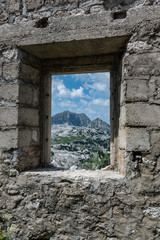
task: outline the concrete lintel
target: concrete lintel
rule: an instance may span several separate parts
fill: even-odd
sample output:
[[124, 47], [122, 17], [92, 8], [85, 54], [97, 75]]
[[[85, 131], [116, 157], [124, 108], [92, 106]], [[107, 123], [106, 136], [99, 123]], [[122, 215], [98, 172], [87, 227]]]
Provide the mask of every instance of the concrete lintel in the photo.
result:
[[[42, 44], [46, 43], [61, 42], [76, 40], [88, 39], [109, 38], [111, 37], [130, 36], [134, 28], [144, 20], [153, 21], [159, 21], [157, 17], [160, 11], [160, 6], [155, 6], [145, 6], [140, 8], [136, 7], [128, 10], [126, 18], [122, 19], [113, 19], [112, 12], [110, 11], [99, 14], [84, 15], [73, 17], [68, 18], [56, 19], [52, 17], [48, 19], [49, 25], [45, 28], [38, 28], [34, 27], [36, 23], [32, 21], [13, 23], [15, 24], [3, 24], [0, 28], [0, 34], [1, 38], [0, 40], [0, 44], [11, 45], [15, 45], [19, 46], [26, 45]], [[12, 42], [10, 41], [12, 38]]]
[[43, 70], [44, 72], [48, 72], [52, 74], [65, 74], [69, 73], [71, 74], [78, 73], [97, 72], [103, 72], [110, 71], [113, 67], [115, 57], [112, 53], [112, 55], [108, 54], [108, 55], [89, 56], [85, 57], [81, 57], [65, 58], [54, 59], [50, 59], [42, 61]]
[[123, 52], [128, 38], [127, 36], [121, 36], [119, 37], [103, 38], [72, 41], [65, 41], [52, 43], [48, 44], [44, 44], [28, 45], [20, 46], [21, 49], [27, 52], [32, 54], [37, 57], [41, 59], [52, 59], [76, 57], [89, 56], [112, 54], [118, 52]]

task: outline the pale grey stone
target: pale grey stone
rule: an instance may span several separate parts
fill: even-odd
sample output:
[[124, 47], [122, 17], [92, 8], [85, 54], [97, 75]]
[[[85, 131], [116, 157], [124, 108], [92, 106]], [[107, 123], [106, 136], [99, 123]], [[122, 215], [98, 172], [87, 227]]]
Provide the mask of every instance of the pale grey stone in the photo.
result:
[[159, 106], [154, 104], [139, 103], [136, 103], [132, 104], [127, 104], [126, 107], [126, 125], [131, 126], [145, 126], [160, 127], [160, 117], [159, 119], [160, 113], [160, 108]]
[[144, 128], [127, 128], [126, 131], [126, 150], [129, 151], [146, 151], [150, 150], [150, 136], [148, 130]]

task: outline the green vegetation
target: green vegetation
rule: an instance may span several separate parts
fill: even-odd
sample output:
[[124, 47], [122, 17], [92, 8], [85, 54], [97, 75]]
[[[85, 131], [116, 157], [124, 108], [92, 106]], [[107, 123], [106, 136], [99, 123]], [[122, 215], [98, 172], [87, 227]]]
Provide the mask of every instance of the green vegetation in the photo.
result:
[[9, 240], [9, 236], [7, 236], [8, 234], [6, 236], [7, 225], [6, 227], [7, 217], [5, 215], [2, 217], [0, 217], [0, 222], [2, 225], [0, 227], [0, 240]]
[[5, 236], [5, 231], [4, 230], [0, 230], [0, 240], [9, 240], [9, 237], [7, 236]]
[[107, 152], [109, 151], [104, 152], [100, 150], [98, 150], [98, 152], [91, 155], [91, 158], [81, 165], [81, 167], [87, 170], [94, 170], [101, 169], [107, 166], [108, 165], [110, 165], [110, 153]]
[[0, 217], [0, 240], [8, 240], [12, 239], [10, 238], [15, 239], [15, 236], [18, 231], [18, 229], [16, 225], [15, 224], [11, 224], [10, 226], [9, 222], [9, 218], [8, 215], [2, 215], [4, 216]]
[[53, 138], [51, 143], [54, 144], [65, 144], [72, 143], [76, 141], [82, 141], [86, 139], [86, 137], [82, 135], [83, 136], [75, 136], [65, 137], [61, 136], [60, 138], [60, 136]]
[[95, 129], [96, 128], [74, 127], [64, 125], [60, 126], [56, 125], [56, 129], [52, 128], [51, 149], [51, 160], [54, 166], [60, 167], [66, 169], [70, 169], [73, 165], [73, 168], [80, 169], [89, 169], [94, 170], [103, 168], [110, 164], [110, 154], [109, 150], [110, 146], [110, 138], [108, 132], [106, 132], [110, 130], [106, 130], [100, 127]]

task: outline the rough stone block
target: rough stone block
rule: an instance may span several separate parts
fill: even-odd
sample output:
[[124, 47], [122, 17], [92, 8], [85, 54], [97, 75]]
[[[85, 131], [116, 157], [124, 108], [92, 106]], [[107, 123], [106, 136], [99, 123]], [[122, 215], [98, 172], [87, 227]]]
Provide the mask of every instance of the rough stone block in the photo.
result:
[[77, 3], [80, 1], [78, 0], [68, 0], [69, 3], [75, 3], [73, 2]]
[[100, 13], [104, 11], [105, 11], [105, 9], [103, 5], [94, 5], [96, 6], [92, 6], [90, 9], [90, 13]]
[[3, 67], [3, 76], [6, 80], [10, 80], [17, 79], [19, 76], [19, 63], [17, 62], [13, 62], [9, 63], [6, 63]]
[[19, 153], [20, 153], [20, 157], [18, 159], [18, 168], [20, 171], [34, 168], [38, 167], [40, 164], [40, 148], [38, 147], [21, 147]]
[[35, 106], [39, 106], [39, 88], [33, 88], [33, 105]]
[[134, 103], [130, 104], [126, 104], [126, 125], [129, 126], [145, 126], [160, 127], [160, 106], [152, 104], [152, 105], [145, 103]]
[[149, 94], [150, 100], [149, 98], [150, 102], [151, 102], [160, 104], [160, 77], [158, 76], [152, 76], [149, 82]]
[[[156, 171], [158, 171], [159, 173], [160, 169], [160, 158], [159, 156], [157, 160]], [[159, 184], [158, 183], [158, 185], [159, 185]]]
[[148, 92], [149, 94], [148, 87], [148, 81], [142, 80], [128, 80], [126, 84], [127, 84], [126, 99], [126, 101], [147, 101], [148, 99]]
[[125, 126], [126, 124], [126, 107], [124, 106], [123, 105], [120, 109], [120, 117], [119, 121], [121, 126]]
[[66, 14], [66, 10], [62, 11], [63, 10], [61, 10], [57, 11], [54, 15], [55, 18], [61, 18], [65, 16]]
[[103, 0], [91, 0], [93, 1], [90, 0], [88, 1], [81, 1], [79, 6], [81, 6], [79, 7], [85, 10], [85, 11], [89, 11], [90, 8], [95, 5], [99, 5], [104, 4]]
[[22, 157], [18, 158], [18, 169], [19, 171], [23, 171], [25, 170], [37, 168], [40, 164], [40, 160], [38, 156], [37, 158], [36, 156], [34, 157]]
[[7, 130], [2, 132], [1, 130], [0, 133], [0, 148], [9, 149], [13, 148], [17, 148], [18, 146], [18, 130], [16, 129], [12, 130]]
[[4, 58], [0, 57], [0, 76], [2, 76], [2, 69], [3, 59]]
[[18, 107], [0, 107], [0, 124], [1, 128], [3, 126], [14, 126], [18, 124]]
[[4, 60], [5, 62], [14, 61], [18, 58], [18, 49], [14, 48], [16, 49], [14, 49], [3, 51], [2, 56], [3, 54]]
[[127, 78], [133, 78], [144, 79], [148, 80], [152, 74], [154, 74], [159, 71], [160, 58], [158, 53], [144, 53], [140, 55], [138, 54], [133, 54], [124, 57], [124, 61], [123, 63], [125, 67], [124, 68], [124, 77]]
[[20, 156], [24, 156], [35, 157], [35, 156], [40, 157], [41, 150], [39, 146], [34, 146], [30, 147], [24, 147], [20, 148], [20, 152], [19, 150]]
[[31, 105], [35, 107], [39, 105], [39, 87], [33, 87], [29, 85], [20, 85], [19, 96], [19, 100], [20, 104], [22, 104]]
[[39, 126], [39, 113], [38, 109], [30, 108], [20, 108], [19, 111], [19, 125], [24, 126], [32, 126], [36, 127]]
[[149, 133], [146, 128], [126, 128], [126, 151], [149, 151], [150, 149], [150, 144], [149, 137], [150, 139]]
[[147, 43], [147, 41], [136, 41], [132, 43], [128, 43], [127, 48], [127, 50], [129, 53], [133, 53], [138, 52], [136, 53], [147, 51], [151, 49], [152, 49], [152, 45]]
[[32, 132], [30, 128], [22, 128], [24, 129], [19, 129], [18, 138], [18, 143], [19, 147], [29, 147], [31, 145], [32, 137]]
[[119, 128], [118, 143], [118, 147], [121, 149], [125, 149], [126, 147], [126, 128], [119, 127], [121, 128]]
[[39, 143], [39, 130], [32, 130], [32, 141], [35, 143]]
[[20, 104], [24, 104], [31, 105], [33, 101], [32, 100], [33, 98], [32, 87], [25, 85], [20, 85], [19, 96], [19, 102]]
[[26, 81], [24, 82], [29, 82], [34, 84], [39, 83], [40, 77], [40, 75], [39, 70], [28, 65], [22, 63], [20, 67], [20, 79]]
[[18, 166], [19, 171], [23, 171], [25, 170], [38, 168], [40, 164], [40, 160], [38, 156], [37, 158], [36, 156], [34, 157], [24, 157], [19, 159]]
[[154, 130], [156, 131], [151, 132], [151, 152], [153, 156], [159, 156], [160, 154], [160, 131], [158, 130]]
[[118, 149], [117, 160], [118, 166], [118, 170], [121, 174], [125, 175], [125, 160], [124, 156], [125, 154], [125, 150]]
[[62, 9], [62, 5], [63, 5], [63, 9], [70, 10], [74, 8], [77, 8], [78, 7], [78, 3], [81, 1], [77, 0], [49, 0], [51, 1], [47, 0], [45, 1], [45, 5], [51, 4], [53, 7], [60, 7], [58, 8]]
[[39, 130], [33, 129], [27, 127], [25, 128], [19, 129], [18, 142], [19, 147], [26, 147], [35, 146], [39, 145]]
[[0, 85], [0, 98], [6, 101], [11, 102], [18, 102], [19, 96], [19, 85], [15, 84], [12, 85], [10, 84], [6, 85]]
[[76, 16], [84, 14], [86, 12], [82, 9], [78, 8], [77, 9], [73, 9], [73, 10], [68, 12], [68, 15], [71, 16]]
[[26, 0], [27, 9], [29, 10], [33, 10], [38, 8], [42, 6], [43, 2], [42, 0], [38, 0], [34, 1], [30, 0]]
[[6, 9], [8, 12], [13, 13], [20, 11], [21, 4], [21, 0], [7, 0]]
[[126, 81], [125, 81], [121, 83], [120, 94], [120, 104], [122, 104], [126, 101], [126, 97], [127, 85]]

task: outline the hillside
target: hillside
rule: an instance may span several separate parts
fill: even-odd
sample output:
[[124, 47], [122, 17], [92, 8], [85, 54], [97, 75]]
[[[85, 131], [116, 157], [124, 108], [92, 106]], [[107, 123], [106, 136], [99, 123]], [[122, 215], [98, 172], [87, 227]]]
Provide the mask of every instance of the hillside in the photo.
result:
[[51, 150], [51, 161], [54, 166], [55, 167], [63, 169], [100, 169], [104, 167], [109, 164], [110, 137], [106, 130], [96, 128], [92, 128], [75, 126], [70, 126], [67, 124], [56, 125], [56, 127], [52, 126]]
[[104, 167], [109, 164], [110, 154], [109, 156], [110, 146], [110, 125], [98, 118], [92, 121], [83, 113], [77, 114], [72, 112], [66, 111], [57, 114], [52, 117], [52, 127], [51, 150], [51, 159], [53, 166], [62, 169], [100, 169]]

